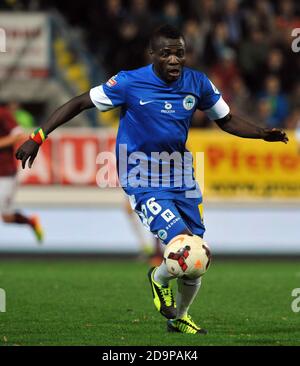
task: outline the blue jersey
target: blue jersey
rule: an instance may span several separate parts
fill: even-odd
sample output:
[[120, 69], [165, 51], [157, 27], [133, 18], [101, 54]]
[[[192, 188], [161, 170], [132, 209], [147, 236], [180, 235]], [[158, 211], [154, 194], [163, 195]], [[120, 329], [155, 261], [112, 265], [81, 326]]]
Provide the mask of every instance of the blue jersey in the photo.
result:
[[121, 106], [120, 123], [117, 136], [116, 147], [116, 153], [120, 183], [127, 194], [132, 195], [154, 191], [163, 193], [169, 192], [190, 190], [195, 186], [191, 155], [186, 148], [186, 142], [193, 115], [196, 109], [202, 110], [213, 120], [225, 117], [229, 112], [229, 108], [216, 88], [204, 73], [185, 67], [179, 79], [172, 83], [167, 83], [158, 77], [154, 71], [152, 63], [144, 67], [130, 71], [122, 71], [110, 79], [107, 83], [91, 89], [90, 94], [91, 99], [99, 110], [104, 111]]

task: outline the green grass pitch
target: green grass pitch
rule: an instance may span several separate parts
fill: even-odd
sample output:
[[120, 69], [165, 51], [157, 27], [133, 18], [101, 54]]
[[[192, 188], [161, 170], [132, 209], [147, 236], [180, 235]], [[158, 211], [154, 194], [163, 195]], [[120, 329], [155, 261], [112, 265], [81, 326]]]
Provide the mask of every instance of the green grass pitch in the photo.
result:
[[228, 345], [300, 345], [300, 312], [294, 313], [291, 308], [291, 304], [294, 299], [291, 294], [293, 289], [300, 287], [300, 263], [295, 261], [225, 261], [215, 260], [203, 280], [202, 288], [190, 311], [195, 321], [209, 330], [209, 335], [195, 335], [171, 334], [166, 332], [166, 321], [154, 308], [150, 286], [147, 279], [148, 265], [136, 261], [72, 260], [47, 261], [37, 260], [1, 260], [0, 265], [0, 287], [6, 290], [6, 313], [0, 313], [0, 345], [134, 345], [153, 346], [164, 345], [173, 346]]

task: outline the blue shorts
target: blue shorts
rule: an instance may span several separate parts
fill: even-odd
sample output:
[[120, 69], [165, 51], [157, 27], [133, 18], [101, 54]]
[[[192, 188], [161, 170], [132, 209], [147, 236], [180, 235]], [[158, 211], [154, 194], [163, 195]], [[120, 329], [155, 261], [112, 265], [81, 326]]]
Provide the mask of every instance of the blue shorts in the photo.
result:
[[176, 236], [180, 234], [187, 229], [195, 235], [203, 237], [205, 231], [205, 227], [203, 223], [202, 204], [202, 197], [191, 198], [187, 198], [184, 192], [167, 192], [163, 196], [160, 191], [158, 194], [152, 191], [152, 193], [133, 195], [135, 196], [130, 196], [131, 205], [139, 216], [144, 226], [156, 236], [165, 244], [172, 240]]

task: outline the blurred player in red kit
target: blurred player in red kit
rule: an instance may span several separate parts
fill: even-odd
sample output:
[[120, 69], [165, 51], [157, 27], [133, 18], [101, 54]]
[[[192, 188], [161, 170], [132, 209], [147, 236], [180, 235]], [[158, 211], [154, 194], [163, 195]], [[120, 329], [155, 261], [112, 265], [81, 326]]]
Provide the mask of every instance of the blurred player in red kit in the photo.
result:
[[14, 145], [22, 138], [23, 134], [22, 128], [18, 126], [12, 114], [8, 108], [4, 107], [0, 107], [0, 212], [3, 222], [13, 224], [29, 225], [33, 231], [38, 242], [42, 242], [43, 238], [43, 231], [37, 216], [28, 217], [17, 211], [13, 207], [14, 198], [17, 186], [17, 181], [16, 177], [17, 173], [17, 168], [14, 156]]

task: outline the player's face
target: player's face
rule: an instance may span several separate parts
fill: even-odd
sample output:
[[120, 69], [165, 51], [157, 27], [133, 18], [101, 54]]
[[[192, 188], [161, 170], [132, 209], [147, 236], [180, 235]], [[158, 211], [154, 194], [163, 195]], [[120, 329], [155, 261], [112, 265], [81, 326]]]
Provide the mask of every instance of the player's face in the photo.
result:
[[176, 39], [172, 39], [161, 37], [157, 41], [153, 50], [150, 51], [153, 61], [154, 69], [160, 78], [169, 83], [176, 81], [180, 78], [185, 61], [185, 44], [183, 38]]

